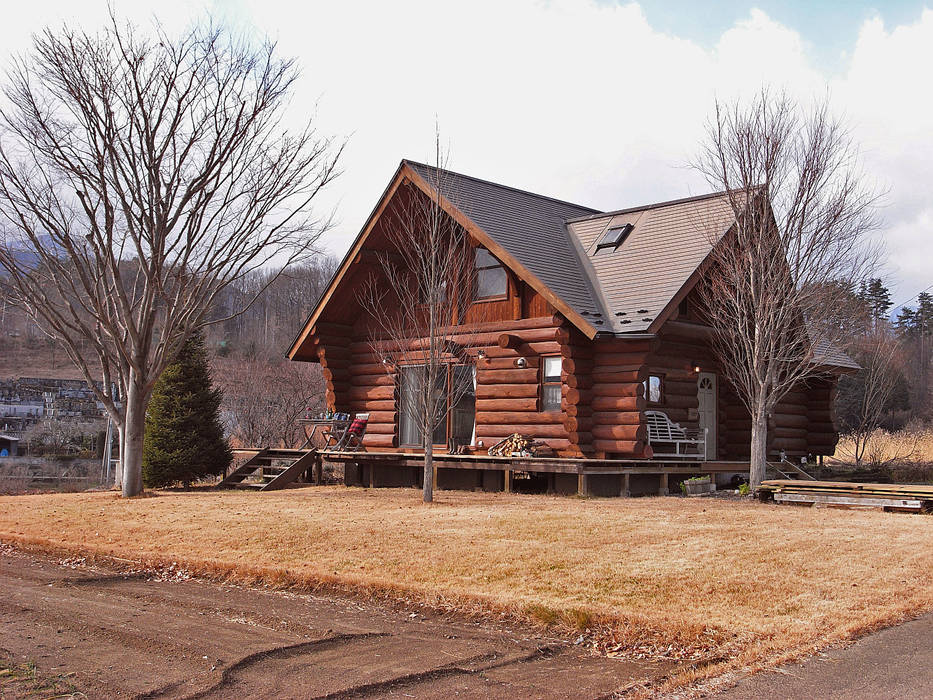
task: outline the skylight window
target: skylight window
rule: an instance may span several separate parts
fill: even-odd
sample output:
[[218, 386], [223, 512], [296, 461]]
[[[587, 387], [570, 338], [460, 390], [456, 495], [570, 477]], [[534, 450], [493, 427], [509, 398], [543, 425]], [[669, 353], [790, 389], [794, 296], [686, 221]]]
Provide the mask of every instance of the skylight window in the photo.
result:
[[632, 223], [628, 223], [623, 225], [609, 228], [597, 245], [596, 250], [600, 250], [604, 248], [609, 248], [616, 249], [627, 237], [634, 227]]

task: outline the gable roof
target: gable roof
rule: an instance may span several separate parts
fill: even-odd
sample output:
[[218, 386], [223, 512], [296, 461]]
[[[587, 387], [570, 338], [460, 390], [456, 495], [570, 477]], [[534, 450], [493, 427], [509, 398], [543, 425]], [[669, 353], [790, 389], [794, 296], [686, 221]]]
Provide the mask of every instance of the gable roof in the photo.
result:
[[[691, 288], [699, 270], [714, 246], [728, 230], [735, 218], [726, 193], [713, 193], [705, 195], [617, 211], [569, 221], [567, 227], [597, 284], [604, 310], [603, 328], [618, 334], [656, 330], [665, 319], [672, 306]], [[629, 224], [634, 227], [617, 248], [597, 248], [607, 230]]]
[[579, 314], [586, 316], [598, 314], [602, 309], [588, 274], [566, 230], [566, 220], [596, 214], [598, 210], [449, 171], [440, 171], [432, 166], [405, 160], [407, 164], [429, 183], [441, 182], [444, 196], [500, 246], [512, 255], [558, 297]]

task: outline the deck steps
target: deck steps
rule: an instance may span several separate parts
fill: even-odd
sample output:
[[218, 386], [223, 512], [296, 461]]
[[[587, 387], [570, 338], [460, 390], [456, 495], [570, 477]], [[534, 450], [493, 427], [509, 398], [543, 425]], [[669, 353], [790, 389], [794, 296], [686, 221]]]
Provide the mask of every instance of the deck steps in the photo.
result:
[[[266, 448], [259, 450], [242, 465], [229, 474], [217, 487], [222, 488], [241, 488], [261, 490], [274, 490], [282, 488], [295, 481], [309, 468], [314, 465], [318, 454], [315, 449], [300, 449]], [[259, 481], [247, 481], [258, 477]]]
[[933, 485], [888, 484], [853, 482], [784, 480], [769, 480], [762, 482], [758, 492], [759, 498], [764, 501], [774, 501], [779, 503], [846, 508], [872, 508], [891, 511], [928, 512], [933, 511]]

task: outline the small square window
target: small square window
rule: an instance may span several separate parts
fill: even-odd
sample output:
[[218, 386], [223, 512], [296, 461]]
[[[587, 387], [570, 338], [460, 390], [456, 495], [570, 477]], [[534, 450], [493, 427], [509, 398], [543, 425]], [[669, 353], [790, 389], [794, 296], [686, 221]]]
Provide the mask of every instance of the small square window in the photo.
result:
[[609, 228], [597, 245], [597, 251], [604, 248], [611, 248], [615, 249], [622, 244], [634, 227], [632, 224], [628, 223], [621, 226]]

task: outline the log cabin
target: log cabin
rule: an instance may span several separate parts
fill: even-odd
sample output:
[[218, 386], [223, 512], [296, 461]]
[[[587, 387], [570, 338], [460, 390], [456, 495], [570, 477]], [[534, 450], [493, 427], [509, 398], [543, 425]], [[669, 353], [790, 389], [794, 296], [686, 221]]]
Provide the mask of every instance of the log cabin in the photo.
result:
[[[372, 325], [361, 305], [359, 288], [379, 270], [378, 257], [387, 251], [392, 208], [405, 196], [428, 196], [462, 229], [474, 252], [475, 278], [471, 309], [450, 320], [453, 334], [471, 338], [462, 356], [451, 360], [449, 385], [461, 385], [464, 374], [473, 379], [474, 392], [459, 398], [434, 436], [440, 469], [437, 486], [509, 489], [512, 472], [541, 476], [549, 490], [629, 493], [640, 474], [660, 476], [659, 491], [665, 492], [668, 474], [739, 472], [748, 470], [751, 418], [721, 372], [709, 343], [711, 329], [701, 321], [696, 286], [713, 245], [732, 225], [732, 212], [724, 194], [718, 193], [605, 212], [410, 161], [403, 160], [312, 313], [287, 351], [290, 360], [321, 363], [329, 409], [370, 415], [362, 453], [345, 458], [364, 470], [354, 477], [366, 484], [399, 485], [416, 481], [420, 440], [415, 421], [400, 399], [407, 386], [405, 362], [388, 368], [372, 344]], [[833, 454], [838, 436], [832, 418], [837, 375], [854, 367], [842, 354], [827, 358], [827, 372], [788, 394], [771, 417], [769, 454], [794, 459]], [[486, 454], [489, 447], [515, 432], [534, 438], [550, 457], [500, 463]], [[657, 420], [688, 435], [703, 435], [693, 451], [658, 440]]]

